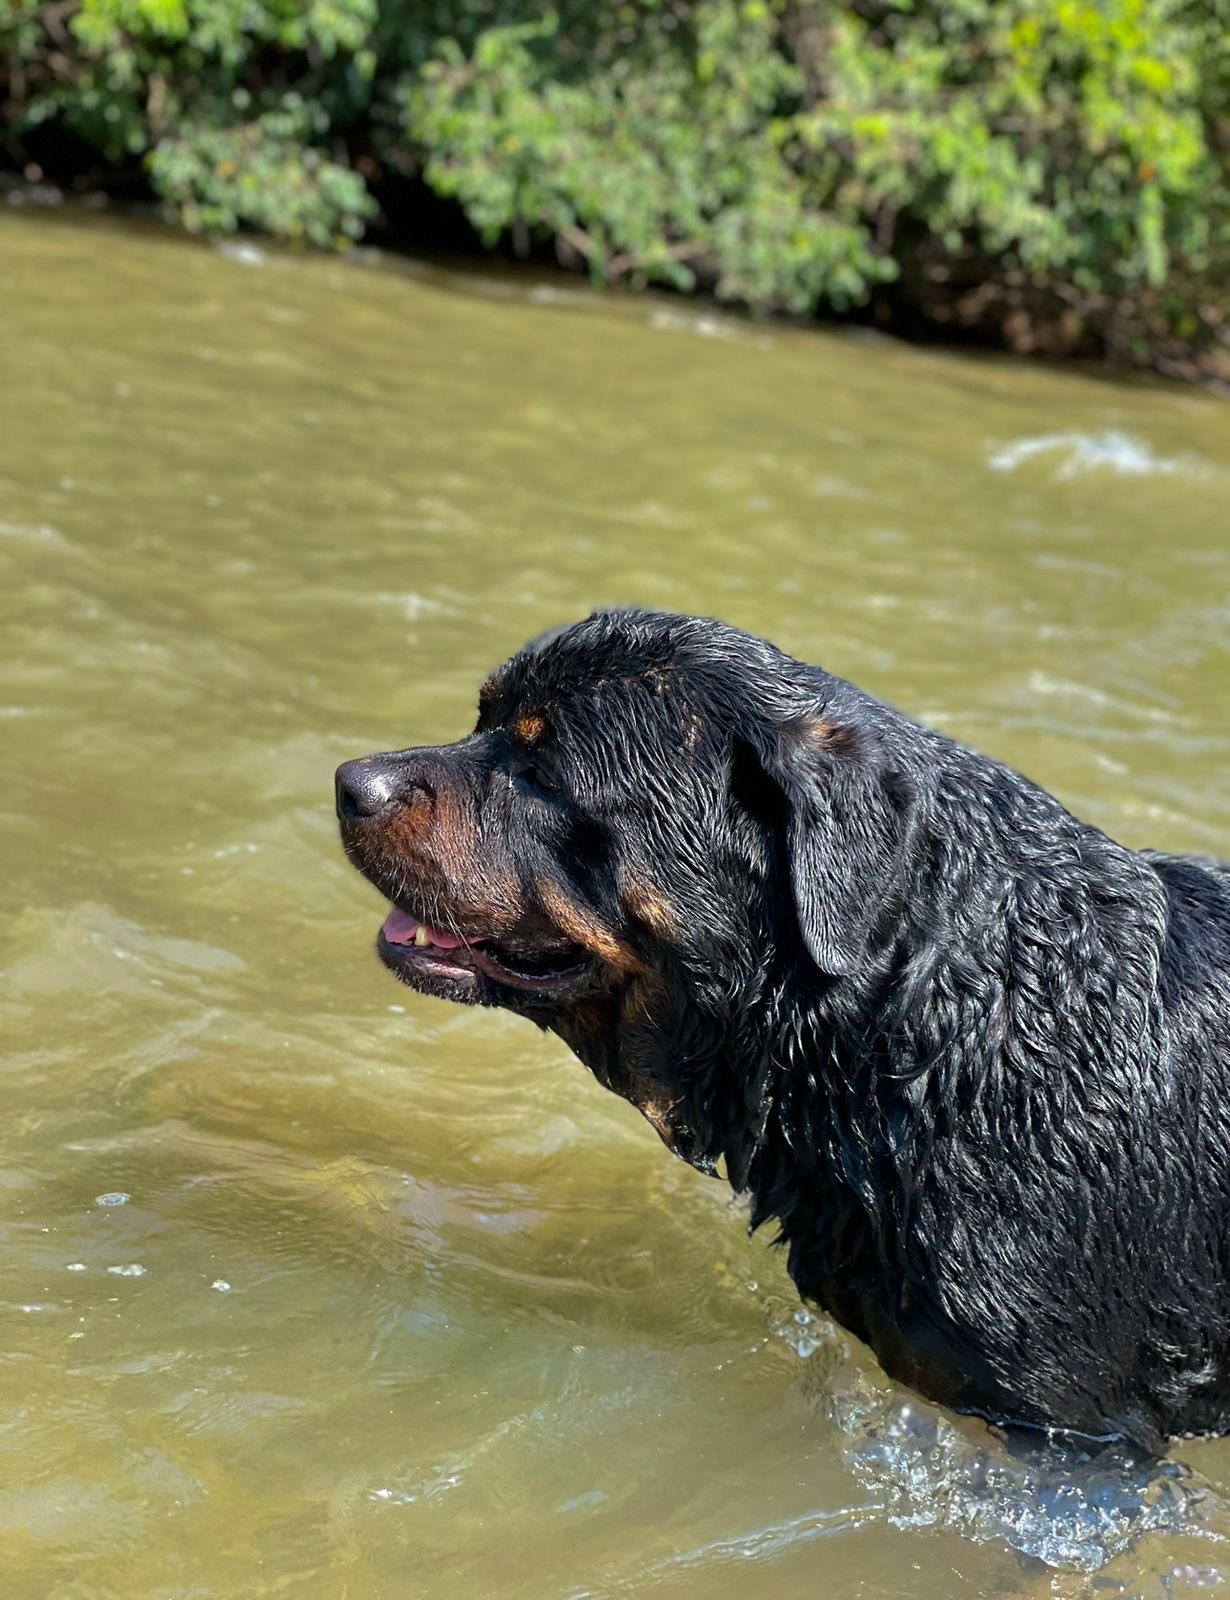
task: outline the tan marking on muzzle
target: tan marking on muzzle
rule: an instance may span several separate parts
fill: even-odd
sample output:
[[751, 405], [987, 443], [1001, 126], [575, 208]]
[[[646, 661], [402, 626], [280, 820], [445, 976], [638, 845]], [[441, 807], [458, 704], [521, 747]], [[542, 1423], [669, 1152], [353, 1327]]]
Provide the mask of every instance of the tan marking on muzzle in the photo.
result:
[[589, 909], [574, 902], [554, 883], [544, 879], [535, 885], [538, 901], [559, 931], [567, 938], [604, 962], [622, 976], [631, 976], [641, 969], [641, 962], [635, 952], [605, 927]]
[[411, 893], [426, 897], [452, 911], [463, 925], [479, 921], [494, 938], [509, 932], [526, 912], [520, 881], [498, 862], [490, 860], [479, 825], [465, 797], [448, 787], [440, 788], [433, 804], [421, 795], [396, 807], [388, 818], [379, 824], [366, 853], [387, 872], [402, 874]]

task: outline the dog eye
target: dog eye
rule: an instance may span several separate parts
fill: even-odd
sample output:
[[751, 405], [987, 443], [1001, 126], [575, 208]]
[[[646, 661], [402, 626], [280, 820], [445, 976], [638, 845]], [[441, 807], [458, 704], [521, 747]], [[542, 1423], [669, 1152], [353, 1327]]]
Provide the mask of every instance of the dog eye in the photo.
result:
[[516, 780], [529, 788], [549, 797], [558, 797], [562, 792], [561, 786], [547, 773], [540, 767], [531, 764], [517, 767], [514, 774]]

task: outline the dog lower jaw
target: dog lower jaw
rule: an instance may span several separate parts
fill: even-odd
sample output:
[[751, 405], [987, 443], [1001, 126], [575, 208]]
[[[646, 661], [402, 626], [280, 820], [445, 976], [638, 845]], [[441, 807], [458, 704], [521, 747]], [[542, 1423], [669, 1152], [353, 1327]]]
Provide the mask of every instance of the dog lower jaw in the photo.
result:
[[486, 946], [461, 943], [450, 945], [390, 940], [382, 929], [376, 944], [378, 958], [401, 981], [423, 994], [457, 1003], [507, 1007], [518, 1010], [559, 1005], [594, 986], [594, 963], [589, 958], [540, 973], [520, 972], [505, 964]]
[[391, 942], [382, 933], [377, 937], [376, 950], [379, 959], [400, 981], [419, 992], [438, 998], [465, 1004], [496, 1004], [495, 999], [484, 994], [485, 980], [470, 961], [464, 946], [460, 952], [431, 945], [407, 945]]

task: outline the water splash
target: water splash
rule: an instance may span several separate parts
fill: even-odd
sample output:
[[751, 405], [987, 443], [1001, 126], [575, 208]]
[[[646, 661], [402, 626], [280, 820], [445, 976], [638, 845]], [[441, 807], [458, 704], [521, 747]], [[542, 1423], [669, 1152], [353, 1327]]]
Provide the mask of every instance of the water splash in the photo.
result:
[[1108, 429], [1098, 434], [1075, 432], [1057, 432], [1017, 440], [995, 451], [987, 462], [994, 471], [1013, 472], [1025, 462], [1039, 455], [1061, 453], [1061, 458], [1054, 475], [1057, 480], [1068, 480], [1095, 470], [1109, 470], [1124, 476], [1175, 476], [1208, 477], [1208, 469], [1196, 461], [1159, 456], [1144, 442], [1118, 430]]
[[[997, 1542], [1052, 1569], [1088, 1574], [1098, 1571], [1149, 1533], [1225, 1542], [1226, 1508], [1212, 1489], [1179, 1462], [1145, 1462], [1119, 1447], [1087, 1447], [1022, 1432], [1006, 1438], [976, 1421], [953, 1420], [923, 1400], [907, 1400], [876, 1371], [860, 1367], [849, 1341], [829, 1318], [800, 1307], [787, 1314], [775, 1304], [769, 1318], [771, 1332], [807, 1364], [806, 1387], [835, 1426], [841, 1458], [883, 1520], [898, 1529], [943, 1528], [979, 1544]], [[1230, 1571], [1211, 1566], [1174, 1575], [1183, 1592], [1230, 1583]]]
[[854, 1475], [884, 1504], [889, 1522], [900, 1528], [944, 1527], [980, 1543], [995, 1539], [1052, 1567], [1094, 1572], [1148, 1533], [1216, 1536], [1207, 1524], [1206, 1509], [1213, 1496], [1182, 1466], [1173, 1462], [1144, 1463], [1117, 1447], [1092, 1451], [1039, 1438], [1005, 1442], [993, 1434], [977, 1443], [930, 1406], [841, 1394], [832, 1399], [833, 1416], [847, 1442], [844, 1453]]
[[225, 259], [245, 266], [254, 267], [268, 266], [271, 261], [270, 253], [249, 241], [228, 239], [216, 243], [213, 247], [216, 254]]
[[830, 1348], [840, 1341], [832, 1324], [804, 1308], [800, 1308], [785, 1322], [775, 1328], [776, 1335], [790, 1346], [801, 1359], [807, 1359], [823, 1348]]

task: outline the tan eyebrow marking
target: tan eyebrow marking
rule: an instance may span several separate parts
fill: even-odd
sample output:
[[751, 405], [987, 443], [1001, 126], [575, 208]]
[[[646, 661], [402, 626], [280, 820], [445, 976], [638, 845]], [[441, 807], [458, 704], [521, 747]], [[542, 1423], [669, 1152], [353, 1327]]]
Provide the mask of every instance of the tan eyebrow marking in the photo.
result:
[[532, 744], [541, 738], [546, 728], [545, 720], [541, 713], [533, 712], [524, 714], [514, 723], [513, 732], [516, 738], [525, 744]]
[[807, 721], [800, 730], [799, 736], [803, 741], [828, 752], [835, 753], [850, 750], [857, 741], [857, 736], [852, 729], [844, 725], [834, 723], [823, 717], [817, 717]]

